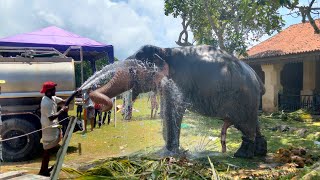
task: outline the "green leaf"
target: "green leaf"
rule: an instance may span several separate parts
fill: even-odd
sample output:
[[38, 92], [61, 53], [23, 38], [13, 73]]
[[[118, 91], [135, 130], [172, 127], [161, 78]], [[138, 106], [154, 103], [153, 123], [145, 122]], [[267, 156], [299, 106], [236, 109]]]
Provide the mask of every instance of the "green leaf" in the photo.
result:
[[[165, 0], [165, 15], [171, 14], [175, 17], [180, 17], [184, 15], [191, 19], [190, 28], [194, 36], [194, 39], [197, 44], [207, 44], [218, 47], [232, 54], [237, 54], [242, 55], [246, 54], [247, 48], [253, 37], [258, 38], [265, 34], [271, 34], [275, 31], [279, 31], [283, 25], [283, 20], [279, 13], [277, 12], [281, 5], [279, 1], [273, 0], [271, 1], [261, 0], [184, 0]], [[208, 6], [207, 4], [203, 2], [208, 2]]]

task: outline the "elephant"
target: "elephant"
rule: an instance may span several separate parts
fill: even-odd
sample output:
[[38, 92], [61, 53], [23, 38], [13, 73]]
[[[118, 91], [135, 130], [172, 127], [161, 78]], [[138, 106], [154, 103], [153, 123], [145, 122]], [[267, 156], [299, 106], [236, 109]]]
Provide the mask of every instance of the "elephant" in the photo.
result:
[[[164, 119], [163, 128], [163, 137], [165, 141], [165, 149], [172, 154], [179, 153], [180, 143], [179, 139], [182, 119], [185, 111], [187, 109], [208, 117], [220, 117], [224, 122], [221, 132], [221, 140], [223, 152], [226, 150], [225, 145], [226, 131], [231, 124], [242, 133], [242, 142], [240, 148], [235, 152], [234, 157], [251, 158], [255, 156], [265, 156], [267, 152], [267, 142], [265, 137], [261, 134], [258, 119], [258, 111], [261, 95], [265, 93], [265, 89], [261, 80], [252, 68], [247, 64], [226, 52], [209, 45], [169, 48], [162, 48], [150, 45], [145, 45], [132, 55], [128, 57], [125, 61], [132, 62], [115, 71], [110, 81], [90, 94], [91, 99], [95, 102], [105, 104], [107, 110], [112, 108], [111, 98], [127, 90], [132, 89], [134, 100], [141, 92], [155, 91], [159, 92], [161, 99], [160, 103], [161, 109], [160, 116]], [[134, 62], [141, 65], [134, 65]]]

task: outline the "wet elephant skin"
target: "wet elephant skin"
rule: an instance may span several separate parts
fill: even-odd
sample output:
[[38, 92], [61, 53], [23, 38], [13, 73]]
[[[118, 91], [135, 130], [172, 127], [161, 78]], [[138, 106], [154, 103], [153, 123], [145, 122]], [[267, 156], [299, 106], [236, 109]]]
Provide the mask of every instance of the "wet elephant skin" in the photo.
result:
[[[258, 76], [250, 66], [225, 52], [210, 46], [198, 46], [174, 48], [161, 48], [154, 46], [148, 45], [144, 46], [128, 59], [135, 59], [140, 60], [146, 63], [153, 63], [161, 69], [167, 65], [169, 68], [169, 73], [165, 84], [162, 84], [162, 105], [163, 110], [162, 115], [164, 119], [164, 136], [167, 150], [174, 153], [179, 151], [179, 142], [181, 121], [185, 108], [195, 111], [205, 116], [216, 117], [227, 120], [243, 133], [241, 146], [235, 154], [236, 157], [250, 158], [257, 155], [265, 155], [267, 147], [265, 138], [261, 135], [258, 120], [258, 109], [261, 95], [265, 93], [265, 89], [263, 84]], [[182, 99], [176, 99], [173, 90], [172, 86], [176, 86], [176, 88], [182, 95]], [[181, 101], [179, 106], [171, 104], [175, 101]]]

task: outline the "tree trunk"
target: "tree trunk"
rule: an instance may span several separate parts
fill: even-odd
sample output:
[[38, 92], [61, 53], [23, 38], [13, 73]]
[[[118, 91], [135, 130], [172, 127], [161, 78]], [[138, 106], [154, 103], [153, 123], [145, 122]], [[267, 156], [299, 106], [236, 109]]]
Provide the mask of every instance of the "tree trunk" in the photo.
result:
[[226, 48], [224, 44], [223, 31], [223, 29], [218, 30], [220, 29], [215, 25], [215, 24], [211, 16], [211, 14], [208, 7], [209, 7], [209, 2], [208, 0], [204, 0], [204, 5], [206, 14], [209, 22], [212, 29], [215, 33], [217, 35], [220, 49], [225, 50], [226, 50]]

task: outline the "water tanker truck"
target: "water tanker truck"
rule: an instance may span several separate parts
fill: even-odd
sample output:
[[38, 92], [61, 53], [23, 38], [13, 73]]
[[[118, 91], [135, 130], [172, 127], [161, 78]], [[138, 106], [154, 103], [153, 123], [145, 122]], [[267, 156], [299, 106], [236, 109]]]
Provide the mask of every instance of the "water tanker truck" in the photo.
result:
[[[2, 140], [18, 136], [41, 129], [40, 116], [40, 104], [43, 94], [39, 93], [44, 81], [53, 81], [58, 83], [56, 95], [65, 99], [71, 95], [75, 89], [75, 68], [73, 59], [64, 55], [52, 48], [22, 48], [0, 47], [0, 99], [2, 127], [0, 132]], [[20, 161], [32, 158], [40, 152], [41, 148], [40, 140], [41, 138], [41, 131], [25, 136], [2, 142], [2, 156], [5, 161]], [[73, 107], [71, 103], [70, 109]]]

